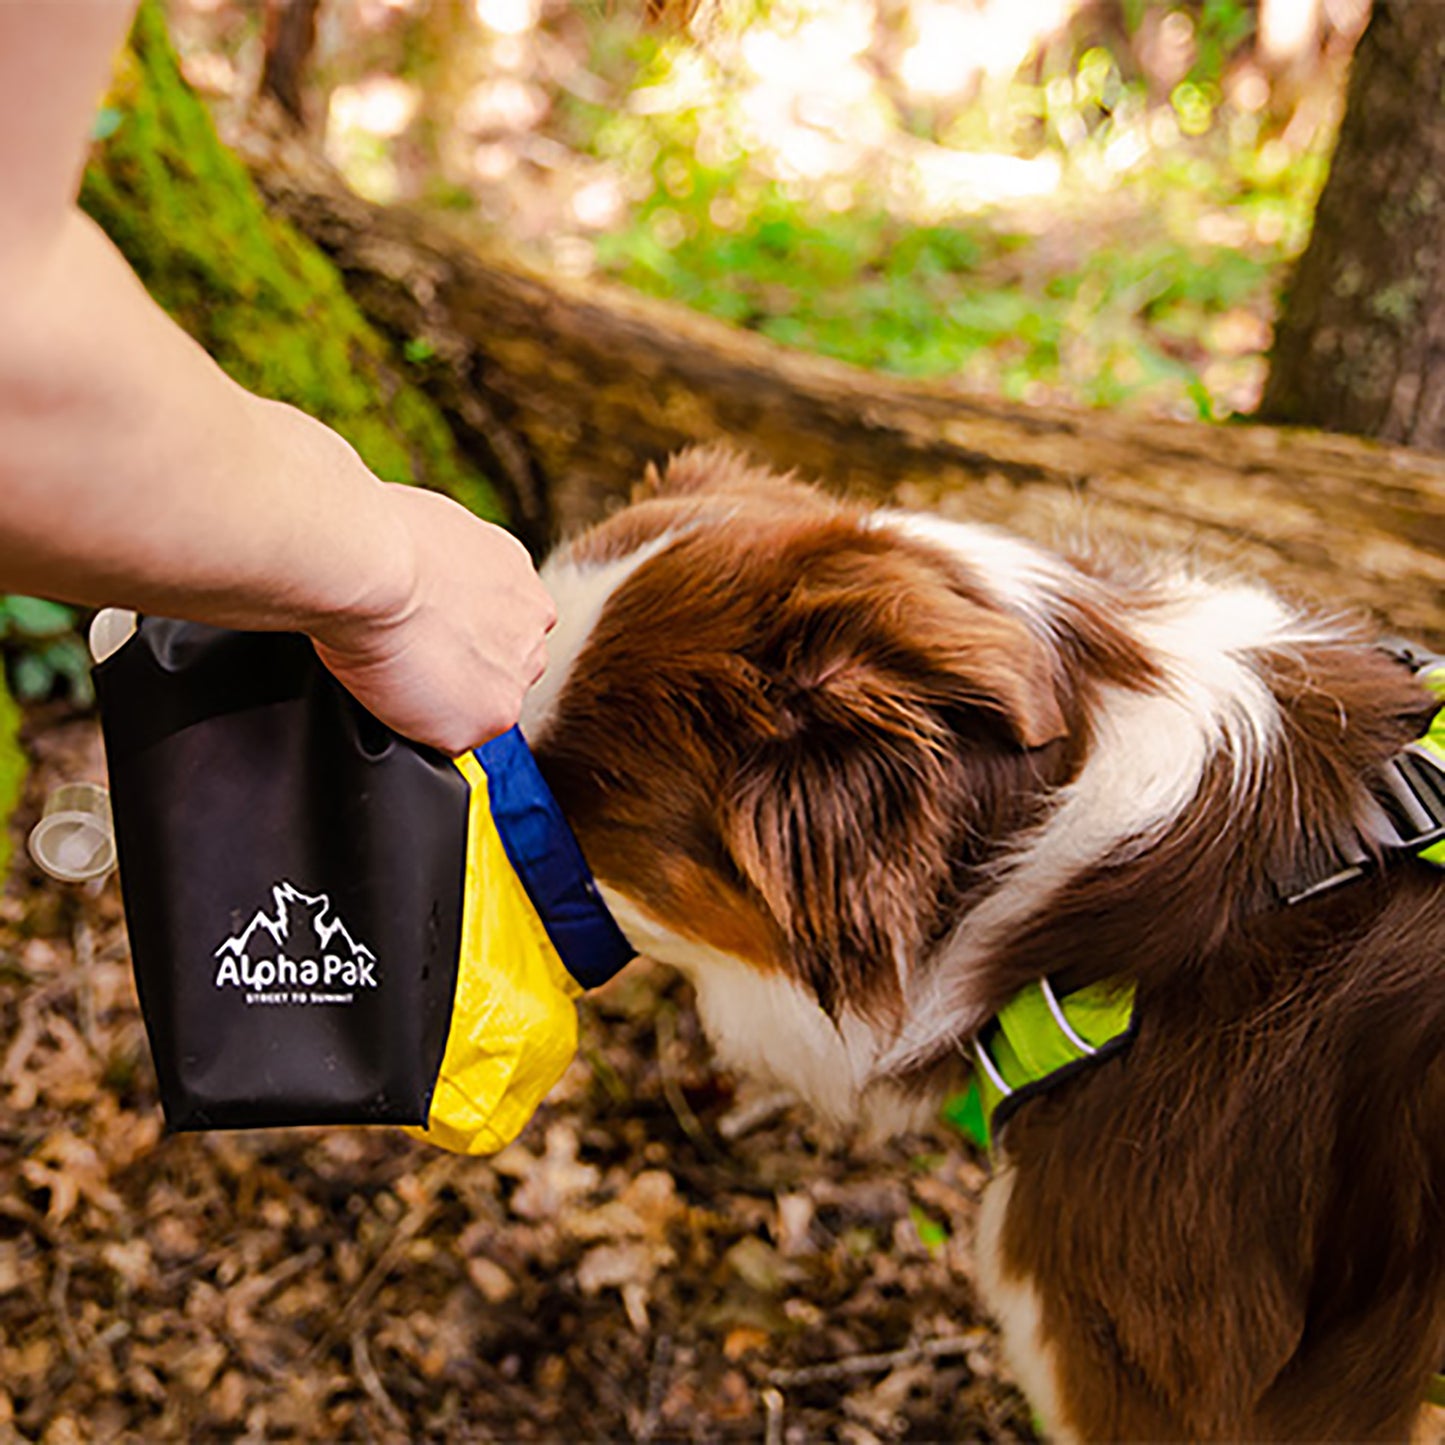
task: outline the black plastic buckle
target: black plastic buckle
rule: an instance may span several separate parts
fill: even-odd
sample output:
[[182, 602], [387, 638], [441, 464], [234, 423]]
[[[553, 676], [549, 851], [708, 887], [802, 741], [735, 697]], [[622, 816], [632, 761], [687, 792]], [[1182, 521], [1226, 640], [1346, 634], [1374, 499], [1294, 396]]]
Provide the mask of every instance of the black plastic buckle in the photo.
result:
[[1391, 757], [1381, 770], [1375, 792], [1395, 835], [1385, 840], [1386, 848], [1417, 852], [1445, 839], [1445, 768], [1423, 749], [1412, 745]]
[[1445, 664], [1445, 657], [1412, 640], [1395, 636], [1388, 636], [1379, 640], [1375, 646], [1417, 674]]
[[[1445, 766], [1420, 744], [1411, 744], [1384, 762], [1370, 786], [1379, 804], [1389, 832], [1377, 842], [1387, 854], [1420, 852], [1445, 839]], [[1340, 852], [1337, 868], [1324, 877], [1302, 882], [1282, 891], [1282, 901], [1288, 906], [1310, 899], [1360, 877], [1371, 867], [1376, 857], [1360, 843]], [[1445, 657], [1409, 640], [1392, 636], [1379, 641], [1378, 648], [1419, 675], [1445, 666]]]
[[[1445, 839], [1445, 767], [1425, 751], [1412, 746], [1390, 757], [1381, 767], [1371, 789], [1379, 804], [1389, 832], [1377, 841], [1387, 854], [1420, 852]], [[1371, 855], [1362, 845], [1341, 854], [1339, 868], [1324, 877], [1299, 884], [1284, 894], [1284, 904], [1293, 905], [1318, 896], [1363, 875], [1371, 866]]]

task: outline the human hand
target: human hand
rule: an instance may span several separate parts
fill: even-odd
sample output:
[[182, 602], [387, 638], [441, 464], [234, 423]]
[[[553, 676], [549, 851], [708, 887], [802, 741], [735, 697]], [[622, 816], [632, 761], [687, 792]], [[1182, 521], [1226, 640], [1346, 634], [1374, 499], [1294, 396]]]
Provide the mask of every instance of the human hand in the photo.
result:
[[556, 620], [555, 608], [521, 543], [503, 529], [480, 520], [452, 500], [417, 487], [387, 486], [387, 503], [396, 520], [398, 545], [409, 550], [408, 585], [379, 612], [328, 619], [311, 631], [320, 659], [364, 706], [396, 731], [455, 756], [516, 724], [525, 694], [546, 668], [545, 636]]

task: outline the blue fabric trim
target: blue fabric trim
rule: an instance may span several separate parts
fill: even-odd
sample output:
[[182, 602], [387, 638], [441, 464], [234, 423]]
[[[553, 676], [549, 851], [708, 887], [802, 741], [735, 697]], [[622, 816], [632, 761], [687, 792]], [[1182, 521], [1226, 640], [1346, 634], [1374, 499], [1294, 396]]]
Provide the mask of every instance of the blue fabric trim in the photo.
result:
[[607, 908], [578, 844], [519, 729], [515, 727], [475, 749], [473, 754], [487, 775], [491, 812], [504, 848], [566, 969], [583, 988], [594, 988], [608, 981], [636, 955]]

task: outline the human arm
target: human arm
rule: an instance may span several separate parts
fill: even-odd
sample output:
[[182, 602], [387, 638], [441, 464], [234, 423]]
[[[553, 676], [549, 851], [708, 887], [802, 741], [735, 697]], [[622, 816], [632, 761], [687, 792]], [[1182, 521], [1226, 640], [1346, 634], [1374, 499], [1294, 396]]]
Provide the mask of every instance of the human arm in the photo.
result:
[[119, 254], [73, 204], [94, 104], [132, 11], [131, 0], [0, 4], [0, 332], [0, 587], [97, 604], [111, 602], [233, 626], [295, 629], [312, 635], [324, 660], [372, 711], [401, 731], [454, 752], [514, 722], [524, 691], [541, 671], [552, 607], [518, 542], [441, 497], [379, 482], [341, 438], [293, 409], [254, 397], [230, 381], [150, 300]]

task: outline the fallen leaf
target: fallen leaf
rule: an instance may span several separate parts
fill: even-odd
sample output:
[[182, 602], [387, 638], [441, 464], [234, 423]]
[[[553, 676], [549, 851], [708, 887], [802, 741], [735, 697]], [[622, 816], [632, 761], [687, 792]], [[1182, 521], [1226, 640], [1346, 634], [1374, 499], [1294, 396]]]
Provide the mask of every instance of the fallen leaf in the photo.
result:
[[232, 1369], [224, 1373], [216, 1387], [210, 1394], [209, 1401], [213, 1413], [222, 1423], [233, 1423], [240, 1420], [246, 1406], [247, 1387], [245, 1378], [238, 1370]]
[[21, 1245], [17, 1240], [0, 1241], [0, 1297], [21, 1288], [25, 1278]]
[[674, 1262], [675, 1256], [670, 1247], [643, 1241], [631, 1241], [623, 1243], [601, 1244], [589, 1250], [578, 1265], [577, 1274], [578, 1284], [584, 1294], [593, 1295], [608, 1287], [618, 1287], [629, 1283], [648, 1284], [654, 1279], [659, 1269]]
[[227, 1348], [214, 1338], [203, 1337], [179, 1353], [171, 1372], [176, 1380], [195, 1394], [201, 1394], [209, 1388], [228, 1356]]
[[551, 1221], [557, 1219], [559, 1212], [573, 1200], [594, 1191], [601, 1177], [596, 1167], [577, 1161], [579, 1142], [577, 1131], [567, 1124], [555, 1123], [547, 1129], [544, 1154], [536, 1156], [520, 1144], [514, 1144], [492, 1161], [495, 1169], [520, 1181], [509, 1202], [510, 1212], [527, 1221]]
[[815, 1213], [814, 1201], [807, 1195], [802, 1193], [782, 1193], [777, 1196], [777, 1219], [773, 1234], [783, 1257], [795, 1257], [812, 1251], [810, 1232]]
[[503, 1303], [516, 1292], [516, 1286], [510, 1275], [500, 1266], [486, 1256], [478, 1256], [468, 1260], [466, 1265], [468, 1277], [485, 1300], [494, 1305]]
[[83, 1433], [74, 1418], [68, 1414], [59, 1414], [52, 1418], [41, 1438], [42, 1445], [87, 1445], [87, 1436]]
[[93, 1145], [67, 1132], [59, 1131], [48, 1136], [22, 1166], [22, 1175], [37, 1188], [50, 1188], [52, 1195], [47, 1217], [60, 1222], [68, 1217], [80, 1196], [107, 1214], [123, 1212], [123, 1203], [107, 1184], [108, 1172]]
[[743, 1282], [756, 1292], [766, 1295], [774, 1295], [796, 1275], [796, 1268], [785, 1263], [776, 1250], [765, 1241], [755, 1236], [746, 1236], [728, 1250], [726, 1256], [727, 1263]]
[[673, 1223], [687, 1216], [687, 1206], [678, 1198], [674, 1177], [662, 1171], [646, 1170], [632, 1179], [618, 1198], [592, 1209], [572, 1211], [563, 1222], [568, 1234], [581, 1241], [626, 1237], [647, 1238], [662, 1241]]
[[763, 1330], [749, 1326], [739, 1326], [730, 1330], [724, 1338], [723, 1347], [724, 1358], [731, 1362], [736, 1362], [746, 1354], [764, 1349], [771, 1343], [771, 1336]]
[[102, 1246], [100, 1253], [103, 1261], [133, 1290], [142, 1288], [152, 1277], [154, 1267], [151, 1247], [145, 1239], [135, 1239], [127, 1242], [111, 1241]]

